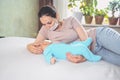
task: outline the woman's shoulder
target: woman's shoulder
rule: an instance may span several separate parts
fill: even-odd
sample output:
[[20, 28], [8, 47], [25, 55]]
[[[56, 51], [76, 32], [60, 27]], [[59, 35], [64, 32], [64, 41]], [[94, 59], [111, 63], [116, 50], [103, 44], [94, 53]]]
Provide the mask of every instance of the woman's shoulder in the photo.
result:
[[71, 16], [68, 17], [63, 19], [63, 20], [68, 21], [73, 20], [71, 19], [75, 19], [75, 17]]
[[64, 19], [63, 18], [63, 22], [70, 24], [72, 23], [70, 22], [76, 21], [76, 18], [72, 16], [70, 16], [68, 17]]

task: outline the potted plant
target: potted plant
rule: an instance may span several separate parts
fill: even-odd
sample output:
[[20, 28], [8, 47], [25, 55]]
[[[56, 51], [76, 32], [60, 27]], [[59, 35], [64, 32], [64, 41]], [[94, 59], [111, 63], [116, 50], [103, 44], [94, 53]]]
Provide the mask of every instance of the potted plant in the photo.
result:
[[108, 13], [107, 8], [103, 9], [95, 9], [94, 15], [95, 13], [95, 23], [98, 24], [102, 24], [103, 21], [105, 16], [107, 16], [107, 11]]
[[97, 4], [97, 0], [82, 0], [80, 1], [81, 5], [80, 3], [80, 9], [83, 14], [85, 17], [85, 21], [87, 24], [91, 24], [93, 17], [94, 10]]
[[118, 17], [115, 16], [115, 12], [117, 12], [119, 8], [118, 6], [119, 2], [119, 0], [112, 0], [114, 1], [110, 1], [108, 7], [109, 10], [111, 11], [112, 17], [109, 17], [109, 24], [112, 25], [116, 25], [118, 20]]
[[77, 7], [76, 2], [75, 1], [77, 0], [69, 0], [68, 7], [70, 9], [75, 8], [73, 7]]
[[[92, 22], [94, 10], [97, 4], [97, 0], [69, 0], [68, 8], [74, 10], [74, 8], [79, 7], [80, 12], [82, 12], [82, 13], [85, 17], [85, 21], [88, 25], [89, 24]], [[80, 7], [79, 5], [75, 5], [77, 4], [80, 3]]]
[[77, 0], [69, 0], [69, 2], [67, 6], [69, 7], [67, 8], [71, 10], [69, 11], [71, 11], [73, 16], [75, 17], [81, 22], [83, 16], [82, 12], [78, 11], [75, 11], [76, 7], [78, 7], [77, 2], [81, 2]]

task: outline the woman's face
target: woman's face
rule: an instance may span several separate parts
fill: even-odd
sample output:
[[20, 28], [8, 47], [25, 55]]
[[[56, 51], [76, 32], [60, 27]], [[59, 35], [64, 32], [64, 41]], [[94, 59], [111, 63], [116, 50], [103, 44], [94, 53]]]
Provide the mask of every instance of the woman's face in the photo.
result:
[[50, 28], [55, 24], [56, 18], [53, 18], [49, 16], [42, 16], [40, 19], [41, 22], [43, 26], [44, 26], [48, 28]]

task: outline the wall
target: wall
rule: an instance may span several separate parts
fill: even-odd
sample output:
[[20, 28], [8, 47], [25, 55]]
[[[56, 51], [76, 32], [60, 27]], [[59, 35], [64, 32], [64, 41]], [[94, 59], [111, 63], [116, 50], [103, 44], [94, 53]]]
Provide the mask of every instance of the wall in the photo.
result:
[[54, 5], [58, 11], [58, 12], [60, 16], [61, 21], [62, 19], [69, 16], [67, 12], [68, 12], [67, 6], [68, 0], [52, 0], [54, 1]]
[[37, 15], [39, 8], [39, 3], [38, 1], [40, 0], [0, 0], [0, 36], [15, 36], [28, 37], [32, 37], [36, 36], [38, 29], [38, 19]]

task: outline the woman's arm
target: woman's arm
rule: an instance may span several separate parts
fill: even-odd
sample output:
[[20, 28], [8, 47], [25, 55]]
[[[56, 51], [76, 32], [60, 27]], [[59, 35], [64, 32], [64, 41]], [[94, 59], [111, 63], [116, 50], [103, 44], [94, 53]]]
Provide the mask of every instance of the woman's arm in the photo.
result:
[[87, 39], [88, 37], [88, 35], [85, 29], [82, 25], [77, 19], [73, 17], [72, 19], [72, 23], [71, 23], [73, 27], [73, 28], [77, 33], [81, 41], [83, 41]]
[[41, 54], [43, 52], [41, 48], [40, 43], [42, 41], [46, 39], [40, 34], [39, 33], [35, 41], [34, 42], [27, 45], [27, 49], [31, 52], [35, 54]]
[[[72, 55], [70, 52], [67, 56], [67, 59], [72, 62], [75, 63], [85, 62], [86, 60], [83, 56], [77, 55], [78, 56]], [[88, 37], [86, 30], [81, 26], [76, 28], [75, 29], [81, 41], [85, 41]]]
[[40, 42], [45, 40], [45, 37], [43, 36], [39, 33], [37, 36], [35, 41], [33, 42], [37, 45], [38, 44], [40, 44]]
[[[72, 21], [73, 28], [77, 33], [79, 37], [79, 38], [81, 41], [85, 41], [88, 37], [88, 35], [85, 29], [81, 24], [76, 18], [73, 18]], [[72, 55], [70, 52], [69, 55], [66, 55], [68, 60], [72, 62], [77, 63], [86, 61], [86, 59], [82, 56], [78, 56]]]
[[83, 56], [79, 55], [75, 56], [77, 55], [72, 55], [69, 51], [66, 55], [68, 60], [71, 62], [76, 63], [85, 62], [86, 60]]
[[86, 31], [82, 25], [80, 26], [75, 28], [76, 31], [81, 41], [85, 41], [88, 37], [88, 35]]

